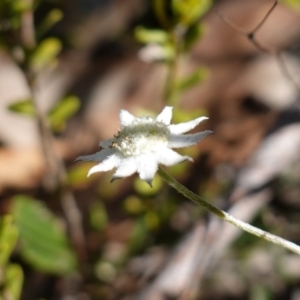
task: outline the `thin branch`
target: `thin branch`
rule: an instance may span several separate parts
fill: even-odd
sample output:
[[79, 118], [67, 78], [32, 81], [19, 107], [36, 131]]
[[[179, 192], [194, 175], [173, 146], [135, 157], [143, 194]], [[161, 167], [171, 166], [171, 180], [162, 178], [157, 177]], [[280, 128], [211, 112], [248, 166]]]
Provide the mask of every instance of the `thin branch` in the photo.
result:
[[277, 6], [278, 2], [279, 1], [275, 0], [273, 4], [269, 10], [258, 25], [251, 31], [253, 35], [254, 34], [264, 25], [264, 24], [272, 12], [275, 8]]
[[264, 46], [259, 42], [257, 40], [255, 35], [258, 31], [265, 23], [273, 11], [276, 7], [279, 1], [275, 0], [274, 2], [261, 21], [257, 24], [253, 30], [249, 31], [247, 31], [241, 28], [235, 24], [220, 12], [216, 10], [216, 13], [222, 21], [234, 30], [243, 35], [247, 37], [248, 39], [259, 51], [270, 54], [270, 55], [274, 55], [283, 74], [294, 86], [298, 92], [299, 95], [300, 93], [300, 88], [299, 84], [295, 81], [293, 77], [290, 73], [281, 55], [278, 51], [270, 49]]
[[230, 20], [220, 12], [221, 11], [216, 10], [216, 13], [223, 22], [233, 29], [239, 33], [244, 35], [247, 36], [249, 35], [249, 32], [244, 30], [243, 29], [239, 27]]
[[33, 12], [32, 11], [33, 1], [31, 0], [26, 0], [26, 5], [29, 9], [25, 10], [21, 17], [21, 36], [22, 44], [28, 49], [33, 49], [36, 45], [35, 35], [34, 24]]
[[166, 182], [184, 196], [189, 199], [196, 204], [201, 206], [225, 221], [251, 234], [266, 240], [270, 242], [278, 245], [300, 255], [300, 247], [296, 244], [258, 228], [254, 226], [237, 219], [231, 215], [213, 205], [192, 192], [178, 182], [171, 176], [162, 169], [158, 168], [158, 173]]
[[[74, 196], [67, 184], [67, 175], [65, 167], [60, 157], [56, 153], [54, 146], [54, 139], [50, 128], [44, 114], [40, 111], [35, 94], [35, 79], [36, 75], [28, 64], [25, 62], [23, 66], [24, 73], [31, 93], [31, 97], [34, 108], [35, 107], [37, 123], [41, 141], [41, 145], [47, 169], [45, 180], [46, 187], [51, 190], [58, 189], [60, 194], [61, 202], [64, 213], [66, 217], [68, 228], [70, 232], [71, 239], [81, 260], [86, 258], [85, 249], [85, 237], [83, 232], [81, 212], [77, 206]], [[33, 11], [29, 9], [24, 12], [22, 16], [21, 38], [23, 46], [28, 49], [34, 49], [36, 45]], [[29, 7], [33, 7], [31, 5], [32, 0], [27, 0]]]

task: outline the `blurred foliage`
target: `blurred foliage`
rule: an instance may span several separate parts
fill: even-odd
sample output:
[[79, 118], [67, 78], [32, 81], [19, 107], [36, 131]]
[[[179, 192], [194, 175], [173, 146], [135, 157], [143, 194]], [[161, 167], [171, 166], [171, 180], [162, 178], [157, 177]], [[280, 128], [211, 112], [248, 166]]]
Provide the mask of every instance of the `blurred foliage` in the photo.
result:
[[[9, 0], [3, 0], [1, 1], [0, 2], [0, 21], [1, 19], [0, 28], [0, 32], [5, 32], [3, 33], [9, 32], [15, 30], [19, 28], [21, 24], [21, 16], [23, 12], [30, 8], [29, 6], [28, 8], [28, 1], [20, 0], [11, 1]], [[1, 42], [5, 44], [5, 40], [1, 38]]]
[[298, 9], [296, 10], [300, 9], [300, 1], [298, 0], [283, 0], [279, 1], [286, 5], [292, 8], [293, 9]]
[[172, 9], [175, 16], [176, 22], [177, 23], [184, 26], [188, 26], [187, 27], [196, 22], [206, 13], [211, 6], [212, 4], [212, 0], [172, 0]]
[[9, 215], [5, 215], [1, 218], [0, 225], [0, 288], [1, 286], [0, 295], [0, 299], [6, 299], [15, 300], [20, 299], [21, 292], [23, 283], [23, 270], [18, 264], [10, 263], [9, 259], [16, 245], [18, 237], [18, 230], [17, 226], [13, 222], [13, 218]]
[[67, 120], [71, 117], [79, 110], [80, 106], [80, 100], [75, 96], [67, 96], [59, 101], [50, 111], [47, 116], [50, 123], [51, 128], [56, 132], [59, 132], [65, 129], [66, 123]]
[[67, 176], [68, 184], [72, 187], [84, 186], [91, 182], [93, 180], [92, 177], [87, 177], [86, 175], [91, 167], [91, 163], [87, 163], [83, 164], [75, 164], [69, 168]]
[[140, 51], [140, 57], [148, 62], [152, 60], [153, 62], [158, 61], [167, 63], [169, 75], [166, 85], [165, 101], [174, 106], [178, 105], [181, 93], [190, 88], [206, 80], [207, 72], [202, 68], [187, 76], [182, 79], [178, 67], [181, 56], [187, 55], [192, 46], [204, 35], [205, 29], [201, 19], [213, 4], [212, 0], [174, 0], [170, 1], [153, 1], [153, 6], [156, 16], [160, 22], [161, 28], [147, 28], [140, 26], [136, 27], [135, 32], [135, 38], [146, 46]]
[[153, 43], [164, 44], [170, 42], [170, 38], [167, 32], [161, 29], [148, 29], [144, 27], [140, 26], [137, 26], [135, 30], [135, 37], [139, 42], [147, 44]]
[[59, 9], [56, 8], [51, 10], [48, 13], [38, 26], [36, 30], [36, 34], [39, 39], [41, 37], [46, 33], [55, 25], [60, 21], [62, 20], [64, 15], [62, 11]]
[[[71, 95], [61, 99], [47, 114], [46, 117], [50, 125], [51, 129], [55, 132], [60, 132], [64, 130], [66, 125], [66, 122], [79, 110], [80, 106], [80, 100], [75, 96]], [[8, 108], [12, 112], [27, 116], [35, 117], [36, 113], [34, 105], [31, 99], [19, 101], [9, 105]], [[74, 174], [72, 178], [75, 178]], [[77, 174], [78, 177], [78, 171]]]
[[90, 214], [89, 212], [90, 219], [90, 223], [93, 229], [100, 231], [102, 231], [107, 225], [109, 221], [109, 219], [105, 206], [102, 202], [95, 202], [91, 204], [89, 208]]
[[37, 200], [24, 195], [14, 196], [12, 208], [12, 213], [14, 216], [16, 225], [19, 231], [20, 247], [20, 252], [26, 261], [39, 270], [55, 274], [67, 274], [74, 271], [77, 265], [75, 255], [69, 244], [67, 236], [59, 220], [43, 205], [37, 201]]
[[30, 68], [31, 68], [36, 71], [40, 71], [54, 63], [55, 63], [56, 58], [62, 48], [61, 42], [59, 39], [52, 37], [43, 40], [39, 43], [32, 53], [30, 59]]
[[183, 79], [181, 79], [178, 83], [178, 90], [183, 91], [187, 90], [191, 88], [205, 80], [206, 77], [208, 72], [206, 68], [203, 67], [195, 71], [187, 77]]
[[33, 117], [34, 115], [35, 117], [36, 113], [33, 103], [31, 99], [26, 99], [24, 100], [18, 101], [14, 103], [9, 105], [8, 108], [11, 111], [20, 114]]

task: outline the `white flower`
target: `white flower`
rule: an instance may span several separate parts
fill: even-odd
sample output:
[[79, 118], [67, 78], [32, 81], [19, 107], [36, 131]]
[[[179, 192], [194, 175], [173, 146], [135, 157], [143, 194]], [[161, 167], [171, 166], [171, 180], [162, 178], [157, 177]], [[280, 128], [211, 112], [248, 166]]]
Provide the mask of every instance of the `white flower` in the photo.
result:
[[116, 167], [117, 169], [112, 178], [112, 180], [129, 176], [138, 171], [140, 179], [147, 181], [151, 187], [154, 176], [158, 168], [158, 164], [169, 166], [177, 164], [187, 160], [193, 161], [191, 157], [187, 156], [182, 156], [170, 148], [180, 148], [190, 146], [196, 144], [213, 131], [205, 131], [192, 134], [183, 134], [193, 129], [202, 121], [209, 118], [205, 117], [200, 117], [188, 122], [177, 124], [170, 124], [172, 116], [172, 107], [165, 107], [163, 110], [155, 119], [149, 116], [135, 117], [125, 110], [120, 110], [120, 119], [121, 129], [113, 138], [100, 142], [101, 150], [95, 154], [84, 156], [79, 156], [75, 161], [99, 161], [100, 163], [90, 169], [88, 176], [96, 172], [108, 171]]

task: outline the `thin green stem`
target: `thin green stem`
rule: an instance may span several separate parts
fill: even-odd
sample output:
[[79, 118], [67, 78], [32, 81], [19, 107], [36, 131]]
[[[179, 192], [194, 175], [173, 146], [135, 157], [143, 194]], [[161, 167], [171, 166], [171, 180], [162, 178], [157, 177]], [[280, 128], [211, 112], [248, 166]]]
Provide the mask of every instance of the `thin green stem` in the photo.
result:
[[181, 194], [192, 201], [196, 204], [201, 206], [205, 208], [209, 211], [225, 221], [249, 233], [259, 237], [273, 243], [278, 245], [298, 254], [300, 254], [300, 247], [296, 244], [258, 228], [235, 218], [229, 214], [206, 201], [199, 196], [189, 190], [178, 182], [170, 175], [163, 170], [164, 169], [159, 168], [158, 173], [169, 185], [175, 189]]
[[174, 56], [167, 66], [168, 70], [165, 86], [164, 95], [164, 99], [166, 99], [167, 104], [172, 105], [176, 100], [176, 84], [178, 71], [178, 67], [179, 59], [180, 55], [176, 39], [173, 36], [173, 42]]
[[178, 100], [178, 89], [177, 84], [180, 65], [180, 61], [182, 57], [183, 51], [183, 39], [184, 33], [186, 29], [179, 27], [173, 29], [170, 33], [171, 40], [174, 52], [174, 56], [168, 65], [168, 72], [165, 87], [164, 95], [164, 99], [166, 99], [167, 104], [172, 105], [176, 105]]

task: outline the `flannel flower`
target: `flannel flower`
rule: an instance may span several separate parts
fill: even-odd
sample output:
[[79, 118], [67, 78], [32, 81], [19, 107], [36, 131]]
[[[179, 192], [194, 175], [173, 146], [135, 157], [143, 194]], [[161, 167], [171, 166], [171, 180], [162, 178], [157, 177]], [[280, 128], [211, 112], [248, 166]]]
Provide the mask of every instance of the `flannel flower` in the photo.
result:
[[182, 156], [170, 148], [179, 148], [192, 146], [213, 132], [209, 130], [192, 134], [183, 134], [193, 129], [202, 121], [209, 118], [205, 117], [200, 117], [184, 123], [176, 124], [170, 124], [172, 116], [172, 107], [167, 106], [163, 110], [155, 119], [149, 116], [135, 117], [126, 110], [120, 110], [120, 121], [121, 129], [113, 138], [100, 142], [101, 150], [95, 154], [84, 156], [79, 156], [75, 161], [96, 161], [100, 163], [90, 169], [88, 176], [96, 172], [102, 172], [117, 168], [112, 178], [112, 180], [129, 176], [138, 171], [140, 179], [145, 180], [150, 185], [158, 168], [158, 164], [169, 166], [177, 164], [187, 160], [193, 161], [191, 157], [187, 156]]

